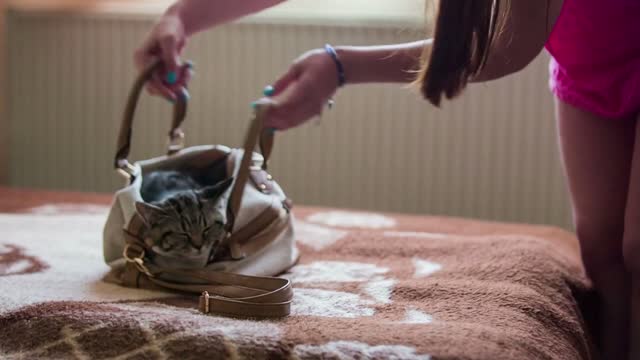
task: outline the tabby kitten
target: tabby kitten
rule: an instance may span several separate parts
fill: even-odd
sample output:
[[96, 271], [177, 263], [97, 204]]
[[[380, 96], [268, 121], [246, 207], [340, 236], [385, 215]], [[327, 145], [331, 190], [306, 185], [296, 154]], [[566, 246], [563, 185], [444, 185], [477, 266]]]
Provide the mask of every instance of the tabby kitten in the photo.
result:
[[204, 267], [222, 252], [220, 244], [225, 237], [226, 213], [226, 203], [219, 198], [229, 189], [233, 181], [231, 177], [212, 186], [202, 187], [187, 175], [170, 171], [161, 171], [148, 175], [142, 183], [141, 193], [145, 202], [136, 202], [136, 210], [146, 225], [147, 231], [143, 234], [146, 245], [153, 250], [150, 261], [159, 267], [171, 269], [191, 269]]

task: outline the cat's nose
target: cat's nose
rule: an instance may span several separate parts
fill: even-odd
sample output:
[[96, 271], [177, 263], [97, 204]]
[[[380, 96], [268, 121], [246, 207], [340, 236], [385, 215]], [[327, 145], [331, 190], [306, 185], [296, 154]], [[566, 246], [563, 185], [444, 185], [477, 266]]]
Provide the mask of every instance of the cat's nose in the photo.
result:
[[198, 250], [200, 250], [203, 244], [203, 239], [201, 235], [197, 235], [193, 234], [191, 238], [192, 245]]

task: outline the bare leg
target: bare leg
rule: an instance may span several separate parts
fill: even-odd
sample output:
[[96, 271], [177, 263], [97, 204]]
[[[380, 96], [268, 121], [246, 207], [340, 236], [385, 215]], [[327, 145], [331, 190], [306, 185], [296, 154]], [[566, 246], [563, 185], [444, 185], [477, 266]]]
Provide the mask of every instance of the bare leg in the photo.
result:
[[[630, 340], [631, 350], [629, 359], [640, 359], [640, 142], [635, 145], [631, 173], [631, 180], [629, 188], [625, 218], [624, 251], [625, 264], [632, 277], [631, 317], [630, 336]], [[636, 138], [639, 139], [638, 134], [640, 134], [640, 117], [639, 115], [636, 127]]]
[[637, 280], [637, 276], [634, 276], [634, 279], [632, 283], [632, 299], [631, 312], [630, 341], [631, 347], [629, 359], [634, 360], [640, 359], [640, 281]]
[[602, 306], [600, 314], [601, 324], [600, 330], [603, 359], [625, 359], [628, 355], [628, 337], [630, 277], [624, 265], [622, 242], [624, 230], [624, 218], [635, 135], [635, 121], [605, 119], [557, 100], [558, 131], [563, 159], [573, 206], [574, 221], [585, 267], [596, 288], [601, 299]]

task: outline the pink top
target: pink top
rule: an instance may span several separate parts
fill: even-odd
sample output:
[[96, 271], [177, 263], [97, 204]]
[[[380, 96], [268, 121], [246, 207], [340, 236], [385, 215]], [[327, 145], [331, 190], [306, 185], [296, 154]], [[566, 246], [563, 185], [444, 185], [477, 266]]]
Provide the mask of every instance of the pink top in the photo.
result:
[[546, 45], [553, 58], [550, 65], [551, 74], [550, 85], [553, 92], [563, 101], [605, 117], [617, 118], [639, 113], [640, 109], [640, 0], [565, 0], [561, 13]]

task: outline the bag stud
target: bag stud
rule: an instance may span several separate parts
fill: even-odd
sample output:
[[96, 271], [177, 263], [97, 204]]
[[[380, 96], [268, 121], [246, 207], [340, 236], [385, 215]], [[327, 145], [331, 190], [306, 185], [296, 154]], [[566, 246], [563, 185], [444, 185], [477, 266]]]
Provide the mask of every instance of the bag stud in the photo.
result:
[[204, 299], [204, 313], [207, 314], [210, 312], [209, 305], [210, 307], [210, 296], [208, 292], [207, 291], [203, 291], [202, 295]]

